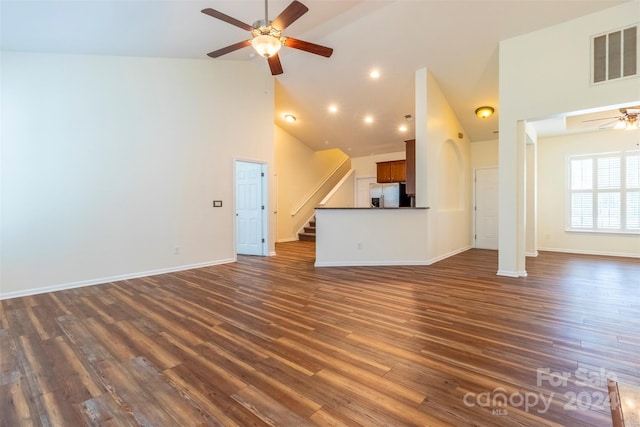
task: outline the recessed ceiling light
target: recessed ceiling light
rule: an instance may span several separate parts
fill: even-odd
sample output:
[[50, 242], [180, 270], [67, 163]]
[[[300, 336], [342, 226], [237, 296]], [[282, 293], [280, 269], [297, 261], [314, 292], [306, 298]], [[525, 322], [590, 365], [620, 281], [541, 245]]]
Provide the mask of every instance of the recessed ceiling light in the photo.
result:
[[402, 124], [399, 128], [399, 129], [401, 132], [405, 132], [407, 131], [407, 127], [403, 125]]
[[336, 110], [338, 110], [336, 105], [330, 105], [328, 108], [329, 112], [334, 113], [338, 111]]
[[284, 120], [289, 123], [294, 123], [296, 121], [296, 117], [290, 114], [286, 114], [285, 116], [284, 114]]
[[364, 119], [365, 122], [371, 124], [369, 123], [373, 123], [374, 120], [372, 116], [366, 116]]
[[370, 72], [370, 77], [374, 79], [376, 79], [380, 77], [380, 72], [377, 70], [375, 69]]

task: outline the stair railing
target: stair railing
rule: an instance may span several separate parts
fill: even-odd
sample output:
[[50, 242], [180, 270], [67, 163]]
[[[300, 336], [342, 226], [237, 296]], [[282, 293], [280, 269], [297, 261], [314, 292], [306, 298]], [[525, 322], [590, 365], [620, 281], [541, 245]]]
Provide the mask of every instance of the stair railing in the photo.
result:
[[316, 186], [312, 191], [303, 201], [299, 206], [290, 213], [292, 217], [297, 215], [316, 195], [323, 187], [342, 167], [346, 162], [350, 160], [350, 157], [345, 157], [345, 159], [332, 170], [327, 177]]
[[334, 195], [351, 176], [355, 173], [355, 169], [350, 169], [343, 177], [333, 188], [325, 197], [319, 204], [319, 206], [323, 206], [327, 204], [329, 201]]

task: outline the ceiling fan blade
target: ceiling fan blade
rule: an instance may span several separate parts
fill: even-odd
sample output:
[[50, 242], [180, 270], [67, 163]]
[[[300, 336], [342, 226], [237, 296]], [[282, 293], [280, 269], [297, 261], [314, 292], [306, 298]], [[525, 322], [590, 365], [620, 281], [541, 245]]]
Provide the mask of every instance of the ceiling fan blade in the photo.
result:
[[213, 58], [217, 58], [221, 56], [234, 51], [250, 45], [252, 41], [246, 40], [228, 46], [211, 52], [207, 54], [208, 56]]
[[621, 116], [614, 116], [612, 117], [606, 117], [594, 119], [585, 120], [581, 121], [587, 123], [585, 122], [600, 121], [605, 120], [616, 119], [620, 117]]
[[290, 37], [287, 37], [284, 45], [293, 48], [301, 50], [322, 56], [327, 57], [327, 58], [331, 56], [334, 49], [312, 43], [304, 41]]
[[252, 31], [253, 27], [247, 24], [218, 11], [211, 8], [207, 8], [202, 10], [202, 14], [203, 13], [243, 29], [247, 31]]
[[290, 5], [281, 12], [279, 16], [274, 19], [271, 24], [272, 26], [281, 31], [286, 28], [298, 19], [303, 15], [309, 10], [305, 5], [296, 0], [294, 0]]
[[618, 119], [601, 125], [597, 128], [602, 129], [607, 129], [611, 127], [621, 121]]
[[281, 62], [277, 53], [276, 54], [271, 56], [267, 58], [271, 72], [272, 75], [278, 75], [283, 73], [283, 70]]

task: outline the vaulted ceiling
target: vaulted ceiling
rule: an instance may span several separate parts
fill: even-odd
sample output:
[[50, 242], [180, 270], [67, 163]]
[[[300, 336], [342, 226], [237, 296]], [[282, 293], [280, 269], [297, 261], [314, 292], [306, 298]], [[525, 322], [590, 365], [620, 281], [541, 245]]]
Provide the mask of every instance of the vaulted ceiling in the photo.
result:
[[[314, 149], [340, 148], [353, 157], [402, 150], [404, 140], [413, 137], [413, 122], [404, 116], [414, 114], [414, 72], [426, 66], [436, 78], [465, 130], [472, 141], [495, 139], [500, 109], [498, 102], [498, 41], [559, 23], [622, 3], [615, 0], [488, 1], [350, 0], [301, 0], [310, 10], [286, 29], [285, 35], [335, 48], [329, 59], [284, 47], [280, 56], [285, 73], [276, 77], [275, 123]], [[249, 34], [241, 29], [201, 13], [204, 8], [213, 8], [248, 24], [264, 17], [264, 2], [259, 0], [227, 1], [133, 1], [123, 0], [101, 1], [20, 1], [1, 0], [1, 41], [3, 50], [62, 53], [187, 58], [206, 58], [208, 52], [249, 38]], [[265, 78], [272, 78], [265, 59], [256, 56], [250, 46], [211, 61], [229, 60], [254, 62], [264, 69]], [[473, 113], [480, 105], [494, 106], [498, 114], [481, 121]], [[289, 0], [269, 1], [269, 19], [273, 18], [289, 5]], [[282, 117], [286, 112], [297, 116], [296, 123], [286, 123]], [[371, 69], [377, 69], [381, 76], [375, 80], [368, 76]], [[373, 123], [364, 123], [365, 115], [372, 115]], [[337, 113], [328, 112], [329, 105], [337, 106]], [[400, 124], [409, 127], [406, 132], [398, 131]]]

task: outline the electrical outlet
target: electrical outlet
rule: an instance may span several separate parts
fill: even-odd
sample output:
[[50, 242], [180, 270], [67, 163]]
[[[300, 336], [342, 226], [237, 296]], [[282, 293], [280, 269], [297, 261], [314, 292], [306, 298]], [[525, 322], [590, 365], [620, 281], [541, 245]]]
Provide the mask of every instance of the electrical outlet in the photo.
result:
[[177, 245], [174, 249], [174, 255], [179, 255], [180, 253], [180, 247], [178, 246]]

